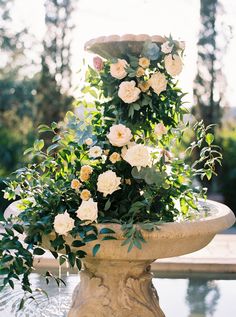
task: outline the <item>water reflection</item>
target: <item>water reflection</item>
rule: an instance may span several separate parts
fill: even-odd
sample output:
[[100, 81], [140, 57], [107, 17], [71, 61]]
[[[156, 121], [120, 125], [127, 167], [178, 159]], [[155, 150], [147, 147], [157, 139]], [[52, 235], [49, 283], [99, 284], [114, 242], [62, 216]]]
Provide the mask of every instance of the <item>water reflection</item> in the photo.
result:
[[217, 308], [217, 304], [220, 298], [220, 291], [218, 286], [214, 280], [199, 279], [193, 278], [189, 278], [186, 296], [186, 301], [189, 307], [190, 312], [189, 317], [204, 317], [213, 316]]
[[[222, 317], [222, 309], [224, 313], [231, 304], [233, 307], [233, 300], [229, 298], [227, 291], [231, 287], [236, 288], [236, 283], [235, 276], [232, 276], [232, 280], [225, 281], [223, 280], [216, 280], [204, 278], [202, 276], [197, 278], [192, 276], [187, 279], [169, 279], [162, 275], [163, 278], [155, 278], [154, 283], [160, 291], [161, 303], [167, 317], [176, 317], [176, 306], [178, 309], [178, 316], [185, 317]], [[66, 287], [62, 285], [59, 290], [55, 282], [51, 282], [47, 286], [45, 280], [38, 274], [32, 274], [32, 283], [35, 288], [39, 287], [47, 290], [49, 297], [49, 301], [44, 294], [36, 294], [36, 301], [28, 300], [23, 311], [18, 311], [19, 304], [22, 294], [19, 285], [13, 290], [9, 288], [0, 293], [0, 316], [11, 317], [65, 317], [69, 309], [71, 302], [71, 295], [75, 287], [79, 281], [79, 276], [75, 274], [67, 276], [65, 271], [62, 277], [66, 283]], [[230, 314], [224, 316], [236, 316], [236, 311], [233, 313], [231, 308]], [[161, 294], [163, 289], [166, 295]], [[177, 284], [177, 281], [182, 282]]]

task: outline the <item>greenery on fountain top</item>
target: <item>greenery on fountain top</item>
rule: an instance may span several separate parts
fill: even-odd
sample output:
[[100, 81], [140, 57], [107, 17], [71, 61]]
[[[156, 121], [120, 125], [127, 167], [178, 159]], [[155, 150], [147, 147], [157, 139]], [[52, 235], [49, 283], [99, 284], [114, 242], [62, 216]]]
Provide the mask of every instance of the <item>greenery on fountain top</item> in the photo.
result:
[[[179, 87], [176, 78], [182, 70], [183, 43], [167, 37], [163, 43], [145, 43], [140, 56], [125, 55], [113, 60], [105, 60], [95, 56], [93, 67], [88, 66], [86, 74], [86, 83], [82, 90], [83, 96], [78, 101], [76, 114], [68, 112], [63, 123], [52, 123], [51, 127], [43, 125], [39, 127], [40, 133], [52, 133], [52, 144], [46, 147], [43, 139], [35, 141], [34, 147], [27, 150], [25, 154], [31, 156], [32, 164], [15, 172], [14, 179], [7, 181], [8, 187], [3, 195], [10, 200], [20, 198], [18, 215], [7, 219], [4, 225], [5, 231], [0, 242], [0, 273], [5, 275], [3, 288], [7, 283], [14, 288], [14, 279], [21, 279], [23, 290], [32, 292], [28, 277], [33, 268], [33, 256], [45, 253], [41, 247], [43, 235], [51, 235], [51, 253], [62, 263], [67, 259], [71, 266], [81, 267], [80, 259], [87, 254], [80, 248], [88, 243], [96, 240], [99, 233], [103, 240], [114, 239], [114, 231], [107, 227], [98, 232], [96, 223], [120, 223], [124, 234], [124, 242], [130, 252], [133, 247], [142, 248], [143, 239], [142, 230], [154, 230], [158, 223], [192, 218], [194, 209], [198, 213], [198, 199], [205, 196], [205, 189], [193, 187], [193, 180], [198, 177], [210, 179], [215, 172], [215, 164], [221, 160], [221, 155], [213, 144], [213, 135], [209, 132], [211, 127], [205, 128], [201, 122], [194, 122], [192, 127], [196, 137], [188, 148], [188, 152], [200, 153], [200, 157], [196, 159], [192, 165], [187, 164], [181, 153], [178, 158], [176, 149], [180, 147], [185, 131], [190, 128], [190, 123], [184, 123], [184, 116], [187, 112], [182, 99], [185, 95]], [[98, 252], [100, 244], [96, 243], [93, 248], [94, 256]], [[74, 240], [71, 246], [66, 240], [69, 234]], [[60, 255], [62, 248], [66, 254]], [[24, 246], [19, 237], [24, 239]]]

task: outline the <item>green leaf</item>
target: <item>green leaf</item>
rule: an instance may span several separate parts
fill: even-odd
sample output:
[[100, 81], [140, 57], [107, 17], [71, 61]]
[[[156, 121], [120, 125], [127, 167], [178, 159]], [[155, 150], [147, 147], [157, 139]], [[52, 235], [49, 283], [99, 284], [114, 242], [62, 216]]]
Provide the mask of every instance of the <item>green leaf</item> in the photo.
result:
[[110, 240], [117, 240], [117, 238], [112, 236], [106, 236], [102, 238], [103, 241]]
[[40, 139], [42, 140], [37, 140], [35, 141], [33, 146], [35, 151], [41, 151], [43, 149], [44, 145], [44, 140]]
[[109, 228], [104, 228], [100, 230], [99, 233], [102, 234], [114, 234], [115, 232], [115, 231]]
[[214, 140], [214, 135], [211, 133], [207, 133], [205, 137], [205, 139], [208, 145], [210, 146]]
[[111, 203], [110, 199], [108, 199], [104, 207], [104, 211], [106, 211], [111, 207]]
[[0, 275], [4, 275], [9, 273], [9, 268], [0, 268]]
[[99, 250], [101, 245], [100, 244], [96, 244], [93, 248], [92, 252], [94, 257], [95, 255], [96, 257], [96, 255]]
[[73, 241], [71, 245], [73, 246], [71, 247], [81, 247], [85, 245], [85, 243], [84, 243], [80, 240], [77, 240]]
[[14, 224], [13, 227], [13, 229], [17, 231], [18, 233], [23, 234], [24, 230], [23, 226], [19, 224]]
[[37, 248], [34, 249], [33, 254], [38, 255], [43, 255], [45, 252], [46, 251], [42, 249], [37, 247]]
[[85, 243], [93, 241], [97, 239], [97, 236], [94, 234], [90, 234], [86, 236], [83, 240]]
[[76, 259], [76, 257], [74, 253], [70, 252], [69, 254], [68, 252], [68, 260], [72, 268], [73, 267], [74, 267]]
[[206, 170], [205, 173], [208, 180], [210, 180], [212, 177], [212, 172], [209, 168], [209, 170]]
[[78, 258], [76, 258], [76, 265], [79, 271], [81, 270], [82, 264], [81, 260]]
[[59, 147], [59, 144], [55, 143], [57, 144], [53, 144], [47, 148], [47, 152], [46, 150], [47, 154], [48, 154], [53, 150]]

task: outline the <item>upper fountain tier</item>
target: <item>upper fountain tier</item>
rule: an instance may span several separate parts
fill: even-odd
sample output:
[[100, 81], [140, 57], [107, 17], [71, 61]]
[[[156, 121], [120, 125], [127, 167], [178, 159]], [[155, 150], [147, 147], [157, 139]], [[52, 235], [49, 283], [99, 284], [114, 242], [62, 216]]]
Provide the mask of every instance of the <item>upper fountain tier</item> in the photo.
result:
[[144, 43], [148, 41], [161, 44], [165, 42], [166, 40], [164, 37], [157, 35], [150, 36], [145, 34], [135, 35], [129, 34], [121, 36], [116, 35], [104, 36], [93, 39], [85, 43], [85, 50], [96, 54], [102, 57], [107, 58], [116, 58], [121, 57], [128, 52], [131, 54], [139, 56], [143, 49]]

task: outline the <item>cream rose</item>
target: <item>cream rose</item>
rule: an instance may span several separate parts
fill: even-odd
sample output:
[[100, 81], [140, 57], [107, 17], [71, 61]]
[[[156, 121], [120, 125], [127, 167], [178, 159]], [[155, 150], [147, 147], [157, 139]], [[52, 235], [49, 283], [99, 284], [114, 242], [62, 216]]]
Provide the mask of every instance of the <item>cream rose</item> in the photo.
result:
[[57, 233], [61, 235], [65, 235], [74, 228], [74, 221], [69, 215], [66, 211], [64, 214], [59, 214], [55, 217], [54, 222], [54, 229]]
[[164, 62], [167, 73], [172, 76], [176, 76], [180, 74], [182, 70], [183, 66], [182, 60], [181, 59], [178, 55], [174, 54], [173, 57], [170, 53], [169, 55], [166, 55], [164, 59]]
[[128, 148], [124, 156], [124, 160], [128, 162], [131, 166], [135, 166], [140, 170], [142, 166], [143, 167], [150, 166], [151, 162], [151, 157], [148, 148], [142, 144], [137, 144], [133, 146], [129, 148]]
[[136, 85], [135, 81], [131, 80], [133, 81], [126, 81], [122, 82], [119, 86], [118, 95], [124, 102], [129, 104], [134, 102], [139, 99], [140, 89], [135, 86]]
[[163, 123], [160, 123], [156, 124], [154, 128], [154, 132], [155, 136], [159, 138], [160, 137], [165, 134], [167, 134], [167, 129], [164, 125]]
[[110, 73], [112, 76], [113, 77], [118, 79], [122, 79], [127, 76], [127, 72], [126, 69], [129, 65], [126, 60], [122, 59], [118, 59], [117, 63], [111, 64], [110, 67]]
[[167, 79], [166, 79], [165, 75], [159, 72], [157, 72], [152, 75], [149, 81], [150, 85], [153, 89], [155, 93], [159, 95], [161, 92], [166, 90], [167, 83]]
[[124, 125], [123, 124], [119, 124], [117, 125], [113, 125], [110, 129], [110, 131], [106, 138], [108, 138], [110, 143], [114, 146], [122, 147], [128, 143], [132, 137], [132, 135], [131, 130]]
[[113, 165], [114, 164], [122, 159], [121, 158], [121, 157], [119, 153], [115, 152], [114, 152], [110, 155], [109, 159]]
[[90, 200], [84, 201], [86, 200], [82, 201], [82, 202], [76, 213], [78, 218], [81, 220], [88, 220], [92, 222], [96, 220], [98, 216], [98, 211], [97, 202], [94, 202], [92, 198], [88, 199]]
[[111, 194], [116, 191], [120, 189], [119, 185], [121, 184], [121, 178], [119, 177], [117, 177], [116, 173], [110, 170], [107, 171], [103, 173], [98, 176], [97, 187], [98, 191], [104, 194], [102, 195], [105, 197], [109, 194]]
[[161, 46], [161, 51], [166, 54], [172, 53], [171, 52], [174, 46], [173, 44], [171, 45], [172, 44], [168, 41], [164, 42]]
[[97, 158], [101, 156], [102, 154], [102, 150], [99, 146], [95, 146], [91, 148], [90, 147], [89, 153], [89, 157], [93, 158]]

